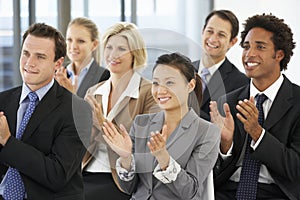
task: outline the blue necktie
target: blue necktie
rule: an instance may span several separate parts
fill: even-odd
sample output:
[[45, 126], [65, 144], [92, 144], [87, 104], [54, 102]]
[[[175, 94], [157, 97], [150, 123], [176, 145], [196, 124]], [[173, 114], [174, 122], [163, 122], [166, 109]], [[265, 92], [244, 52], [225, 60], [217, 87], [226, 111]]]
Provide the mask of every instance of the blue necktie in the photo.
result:
[[[5, 187], [3, 194], [4, 199], [7, 200], [23, 200], [25, 195], [25, 188], [23, 182], [19, 173], [15, 168], [9, 167], [8, 171], [7, 172], [7, 177]], [[37, 103], [38, 97], [35, 92], [31, 92], [27, 95], [30, 101], [26, 110], [18, 131], [16, 135], [16, 139], [20, 140], [31, 116], [35, 109]]]
[[[258, 180], [261, 163], [257, 160], [251, 159], [249, 154], [251, 149], [250, 148], [250, 144], [252, 139], [248, 134], [247, 143], [247, 144], [245, 152], [245, 156], [243, 160], [242, 168], [241, 172], [240, 179], [236, 195], [237, 200], [254, 200], [256, 199], [257, 187]], [[257, 107], [259, 112], [258, 119], [259, 124], [262, 126], [264, 122], [264, 114], [262, 105], [267, 98], [267, 96], [263, 94], [261, 94], [256, 96], [256, 102], [257, 100], [256, 107]]]
[[209, 70], [208, 69], [204, 67], [201, 71], [200, 76], [202, 80], [202, 93], [203, 93], [206, 87], [208, 82], [207, 81], [206, 76], [210, 74]]

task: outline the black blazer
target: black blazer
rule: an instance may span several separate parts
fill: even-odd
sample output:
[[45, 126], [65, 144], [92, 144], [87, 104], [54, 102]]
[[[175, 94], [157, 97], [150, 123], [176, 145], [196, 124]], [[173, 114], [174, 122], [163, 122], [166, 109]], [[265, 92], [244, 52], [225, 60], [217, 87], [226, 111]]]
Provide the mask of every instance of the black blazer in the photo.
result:
[[[300, 200], [300, 115], [300, 87], [292, 83], [284, 76], [284, 81], [270, 109], [263, 126], [266, 131], [264, 137], [256, 150], [250, 155], [254, 158], [261, 161], [267, 168], [276, 183], [291, 200]], [[240, 157], [247, 132], [244, 131], [243, 125], [236, 117], [237, 112], [236, 107], [238, 100], [249, 99], [250, 91], [249, 92], [250, 87], [247, 85], [231, 93], [227, 94], [227, 101], [229, 105], [235, 121], [234, 141], [232, 156], [224, 161], [219, 157], [214, 169], [215, 189], [217, 190], [220, 185], [224, 184], [237, 169], [236, 164]], [[218, 104], [220, 112], [224, 114], [221, 108], [225, 99], [223, 98]]]
[[77, 91], [77, 95], [83, 98], [85, 95], [87, 90], [92, 86], [102, 81], [109, 79], [110, 75], [110, 71], [103, 67], [101, 67], [99, 66], [95, 60], [94, 60], [91, 65], [87, 73]]
[[[210, 80], [203, 94], [203, 99], [202, 104], [200, 110], [200, 116], [205, 119], [209, 121], [210, 121], [210, 117], [209, 112], [210, 112], [209, 105], [210, 101], [213, 100], [217, 101], [219, 97], [220, 97], [228, 93], [249, 83], [250, 79], [243, 73], [239, 71], [237, 67], [230, 62], [226, 57], [225, 60], [221, 66], [219, 68], [213, 75]], [[193, 62], [194, 67], [196, 72], [198, 72], [200, 61], [200, 60]]]
[[9, 128], [12, 135], [8, 140], [5, 146], [0, 146], [0, 175], [2, 180], [9, 166], [16, 168], [20, 173], [25, 186], [28, 199], [33, 200], [51, 200], [55, 199], [66, 200], [84, 200], [82, 176], [81, 175], [81, 161], [85, 151], [84, 143], [90, 134], [92, 125], [92, 114], [90, 106], [83, 99], [72, 94], [55, 82], [52, 87], [38, 104], [28, 124], [20, 141], [15, 138], [16, 130], [17, 113], [22, 87], [14, 88], [0, 93], [0, 110], [4, 112], [7, 118], [9, 124]]

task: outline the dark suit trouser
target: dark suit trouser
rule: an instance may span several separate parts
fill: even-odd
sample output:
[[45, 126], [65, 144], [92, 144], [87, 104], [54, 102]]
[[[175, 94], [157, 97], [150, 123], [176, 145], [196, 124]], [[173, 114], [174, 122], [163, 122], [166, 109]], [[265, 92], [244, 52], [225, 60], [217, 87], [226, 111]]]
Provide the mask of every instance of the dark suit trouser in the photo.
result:
[[111, 173], [97, 173], [83, 172], [83, 180], [84, 186], [85, 200], [94, 200], [98, 199], [105, 200], [126, 200], [130, 199], [130, 196], [120, 191], [117, 187], [112, 177]]
[[[257, 200], [286, 200], [290, 199], [286, 197], [286, 196], [277, 185], [273, 184], [268, 184], [258, 183], [257, 198]], [[215, 200], [235, 200], [236, 191], [237, 189], [238, 183], [231, 181], [227, 181], [222, 187], [216, 188], [215, 189]]]

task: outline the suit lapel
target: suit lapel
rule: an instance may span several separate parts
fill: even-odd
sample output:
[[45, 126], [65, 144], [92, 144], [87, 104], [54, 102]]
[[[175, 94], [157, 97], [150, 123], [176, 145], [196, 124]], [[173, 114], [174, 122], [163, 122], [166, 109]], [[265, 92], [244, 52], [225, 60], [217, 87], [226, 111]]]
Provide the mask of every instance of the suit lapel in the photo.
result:
[[280, 120], [286, 113], [291, 107], [293, 103], [293, 97], [292, 84], [289, 80], [285, 78], [283, 83], [279, 90], [271, 107], [264, 124], [264, 128], [267, 130], [268, 130]]
[[[85, 96], [85, 91], [90, 87], [88, 86], [93, 85], [97, 83], [97, 80], [94, 79], [99, 77], [95, 76], [97, 73], [97, 66], [95, 62], [96, 61], [93, 61], [86, 75], [82, 81], [81, 85], [80, 86], [77, 91], [77, 95], [83, 97]], [[100, 80], [100, 77], [99, 78]]]
[[181, 121], [177, 128], [175, 129], [168, 139], [167, 143], [167, 147], [168, 151], [172, 157], [176, 160], [183, 155], [188, 148], [191, 148], [191, 144], [195, 141], [196, 136], [198, 132], [198, 127], [191, 127], [193, 122], [194, 122], [197, 117], [196, 113], [192, 110], [190, 110], [184, 117]]
[[59, 105], [60, 102], [59, 97], [61, 94], [62, 90], [58, 90], [60, 89], [57, 83], [55, 82], [54, 84], [43, 98], [42, 101], [40, 101], [30, 119], [24, 132], [22, 139], [24, 141], [30, 137], [34, 132], [35, 130], [39, 125], [53, 110], [55, 108]]
[[214, 100], [218, 100], [219, 97], [226, 94], [226, 89], [224, 83], [224, 79], [225, 81], [227, 77], [229, 72], [232, 71], [232, 67], [231, 66], [228, 62], [227, 57], [225, 60], [215, 73], [214, 73], [205, 90], [203, 96], [203, 101], [202, 105], [203, 105], [208, 102], [206, 101]]

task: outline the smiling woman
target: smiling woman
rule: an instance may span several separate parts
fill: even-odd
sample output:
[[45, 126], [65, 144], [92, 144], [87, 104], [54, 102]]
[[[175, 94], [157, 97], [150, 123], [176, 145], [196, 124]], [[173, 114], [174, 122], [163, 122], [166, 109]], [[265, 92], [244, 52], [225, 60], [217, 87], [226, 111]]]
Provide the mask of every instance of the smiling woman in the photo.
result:
[[190, 92], [195, 92], [198, 99], [198, 104], [201, 104], [202, 96], [201, 79], [195, 72], [192, 64], [189, 58], [177, 53], [161, 55], [157, 60], [153, 70], [152, 96], [163, 111], [153, 114], [149, 114], [137, 115], [132, 126], [129, 135], [126, 129], [122, 125], [120, 130], [116, 129], [110, 121], [104, 122], [104, 139], [114, 151], [118, 154], [119, 158], [116, 163], [118, 175], [118, 181], [122, 189], [129, 194], [136, 200], [153, 199], [175, 200], [188, 199], [205, 199], [208, 177], [217, 159], [220, 134], [218, 128], [212, 124], [198, 116], [193, 109], [188, 107], [188, 100]]
[[123, 124], [123, 128], [129, 131], [134, 118], [138, 114], [144, 114], [158, 111], [159, 109], [151, 95], [151, 83], [147, 80], [141, 77], [135, 70], [144, 66], [147, 56], [144, 41], [137, 28], [134, 24], [126, 22], [119, 22], [107, 29], [103, 36], [102, 40], [104, 55], [104, 59], [110, 72], [111, 76], [108, 80], [95, 85], [88, 90], [85, 98], [91, 105], [94, 109], [94, 124], [91, 141], [87, 152], [82, 164], [83, 166], [83, 176], [85, 188], [85, 196], [87, 200], [97, 199], [100, 196], [105, 199], [129, 199], [130, 197], [118, 189], [117, 177], [115, 169], [115, 161], [118, 156], [107, 145], [103, 138], [103, 134], [102, 126], [104, 121], [113, 121], [114, 126], [118, 127]]

